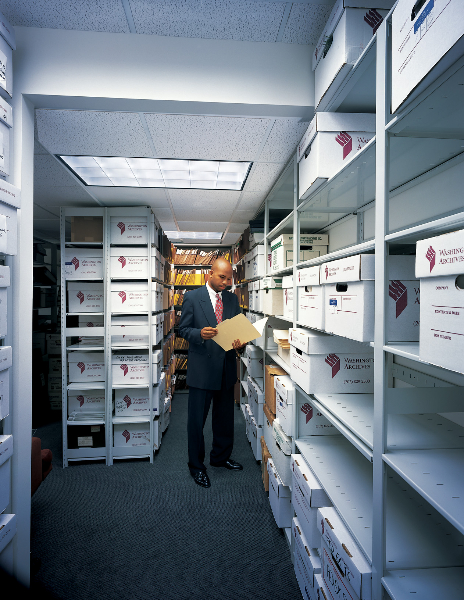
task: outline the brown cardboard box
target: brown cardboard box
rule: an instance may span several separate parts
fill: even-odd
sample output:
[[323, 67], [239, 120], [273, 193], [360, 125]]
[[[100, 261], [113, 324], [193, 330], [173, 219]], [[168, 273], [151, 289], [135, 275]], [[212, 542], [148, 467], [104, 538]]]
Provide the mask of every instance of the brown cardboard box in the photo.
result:
[[274, 377], [280, 375], [288, 375], [282, 368], [275, 365], [265, 365], [265, 402], [271, 411], [275, 416], [276, 412], [276, 396], [274, 386]]
[[268, 420], [271, 426], [272, 426], [273, 422], [276, 417], [275, 413], [272, 413], [267, 404], [265, 403], [263, 407], [263, 409], [264, 413]]
[[269, 493], [269, 474], [267, 468], [267, 459], [272, 458], [265, 441], [263, 436], [261, 436], [262, 460], [261, 464], [262, 474], [262, 478], [264, 486], [265, 491]]
[[71, 242], [103, 242], [103, 217], [97, 216], [94, 217], [90, 216], [71, 216]]

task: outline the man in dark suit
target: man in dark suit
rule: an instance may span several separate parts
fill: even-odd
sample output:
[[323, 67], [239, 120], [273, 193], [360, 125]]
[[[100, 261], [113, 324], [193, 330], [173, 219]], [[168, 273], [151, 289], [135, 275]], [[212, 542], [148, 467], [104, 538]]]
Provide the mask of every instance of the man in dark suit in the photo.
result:
[[237, 379], [236, 370], [237, 353], [244, 347], [237, 338], [234, 342], [230, 351], [225, 351], [213, 339], [217, 332], [217, 324], [240, 313], [239, 301], [236, 295], [225, 290], [232, 284], [232, 266], [226, 259], [220, 258], [213, 263], [207, 285], [187, 293], [184, 297], [178, 335], [189, 342], [187, 370], [187, 383], [189, 387], [188, 414], [188, 448], [190, 472], [196, 483], [203, 487], [211, 487], [204, 462], [205, 450], [203, 431], [212, 399], [213, 403], [212, 423], [213, 444], [210, 456], [210, 465], [217, 467], [224, 467], [231, 470], [242, 470], [242, 466], [230, 458], [233, 446], [234, 428], [234, 385]]

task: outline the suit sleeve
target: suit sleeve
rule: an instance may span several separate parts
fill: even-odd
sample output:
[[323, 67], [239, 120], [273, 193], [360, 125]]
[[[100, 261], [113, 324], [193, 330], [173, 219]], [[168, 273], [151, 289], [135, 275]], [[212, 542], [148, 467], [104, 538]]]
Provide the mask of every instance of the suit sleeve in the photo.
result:
[[242, 312], [241, 308], [240, 307], [238, 298], [236, 294], [233, 294], [235, 299], [234, 314], [234, 316], [236, 316]]
[[181, 318], [179, 326], [179, 336], [185, 339], [190, 343], [200, 345], [203, 341], [201, 337], [201, 329], [193, 327], [194, 323], [194, 305], [188, 293], [184, 297], [182, 308]]

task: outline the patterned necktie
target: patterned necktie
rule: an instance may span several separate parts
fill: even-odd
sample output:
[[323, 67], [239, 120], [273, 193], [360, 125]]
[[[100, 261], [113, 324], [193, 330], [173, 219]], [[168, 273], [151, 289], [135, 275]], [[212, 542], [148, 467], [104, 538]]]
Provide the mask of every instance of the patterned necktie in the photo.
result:
[[215, 314], [216, 316], [217, 321], [218, 325], [222, 320], [223, 312], [223, 303], [221, 297], [219, 293], [217, 293], [216, 298]]

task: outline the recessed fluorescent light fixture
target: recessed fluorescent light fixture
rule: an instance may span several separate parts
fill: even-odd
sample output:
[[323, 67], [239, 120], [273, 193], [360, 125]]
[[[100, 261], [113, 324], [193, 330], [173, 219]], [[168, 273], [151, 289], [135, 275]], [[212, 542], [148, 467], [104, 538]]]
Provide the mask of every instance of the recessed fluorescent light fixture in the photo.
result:
[[169, 159], [79, 156], [56, 155], [86, 186], [111, 187], [173, 188], [182, 189], [227, 190], [242, 191], [253, 162]]
[[164, 231], [165, 235], [171, 240], [176, 239], [197, 239], [218, 240], [222, 240], [222, 232], [206, 232], [172, 231]]

